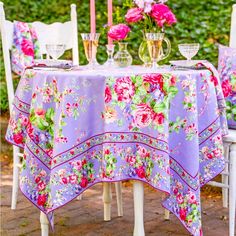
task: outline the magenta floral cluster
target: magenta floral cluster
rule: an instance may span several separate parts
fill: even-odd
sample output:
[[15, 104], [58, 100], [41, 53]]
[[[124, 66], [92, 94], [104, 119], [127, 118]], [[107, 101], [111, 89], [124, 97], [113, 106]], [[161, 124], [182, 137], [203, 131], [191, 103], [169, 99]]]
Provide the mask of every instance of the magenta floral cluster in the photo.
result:
[[[165, 26], [170, 26], [177, 22], [176, 18], [174, 14], [168, 6], [163, 3], [166, 1], [159, 1], [157, 2], [153, 0], [134, 0], [132, 8], [130, 8], [127, 12], [125, 16], [125, 19], [128, 24], [139, 23], [143, 24], [144, 30], [154, 30], [154, 31], [158, 28], [162, 28]], [[125, 39], [130, 31], [130, 27], [125, 24], [119, 24], [117, 25], [111, 26], [108, 33], [108, 36], [114, 40], [118, 40], [117, 41]]]
[[168, 6], [162, 3], [157, 3], [153, 0], [137, 0], [133, 2], [137, 5], [136, 6], [128, 10], [128, 11], [125, 17], [127, 23], [136, 23], [141, 21], [145, 21], [145, 25], [146, 25], [150, 27], [154, 26], [155, 27], [157, 26], [162, 28], [165, 25], [171, 26], [172, 24], [176, 23], [176, 18], [175, 16]]

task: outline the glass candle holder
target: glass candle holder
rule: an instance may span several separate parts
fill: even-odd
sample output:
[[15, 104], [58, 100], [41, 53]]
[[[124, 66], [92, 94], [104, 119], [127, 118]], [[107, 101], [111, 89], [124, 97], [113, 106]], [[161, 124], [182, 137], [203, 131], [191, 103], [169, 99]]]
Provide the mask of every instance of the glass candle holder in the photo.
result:
[[114, 64], [114, 59], [113, 57], [115, 45], [113, 44], [107, 44], [106, 47], [106, 51], [108, 56], [107, 60], [104, 65], [105, 66], [107, 67], [112, 66], [113, 68]]

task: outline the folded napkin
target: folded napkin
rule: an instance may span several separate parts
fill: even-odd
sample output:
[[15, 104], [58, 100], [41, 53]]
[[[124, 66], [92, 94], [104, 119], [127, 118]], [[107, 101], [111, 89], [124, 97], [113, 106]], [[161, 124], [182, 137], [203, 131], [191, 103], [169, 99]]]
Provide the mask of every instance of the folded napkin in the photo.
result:
[[38, 59], [41, 58], [40, 50], [37, 33], [36, 32], [32, 25], [33, 24], [23, 22], [15, 21], [14, 20], [13, 42], [13, 44], [11, 54], [12, 71], [19, 75], [21, 75], [25, 69], [25, 68], [33, 65], [34, 63], [34, 59]]

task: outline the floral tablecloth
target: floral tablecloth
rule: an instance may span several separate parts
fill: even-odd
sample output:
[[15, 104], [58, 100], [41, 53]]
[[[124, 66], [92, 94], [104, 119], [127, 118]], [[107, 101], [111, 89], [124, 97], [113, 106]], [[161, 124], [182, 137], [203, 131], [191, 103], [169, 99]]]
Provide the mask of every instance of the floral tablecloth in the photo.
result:
[[215, 69], [208, 63], [210, 69], [198, 70], [184, 70], [162, 69], [152, 73], [138, 67], [127, 69], [89, 71], [82, 68], [77, 71], [48, 71], [27, 69], [22, 77], [19, 84], [15, 95], [14, 108], [10, 119], [6, 139], [10, 142], [24, 148], [24, 157], [20, 180], [20, 187], [23, 193], [34, 205], [47, 214], [50, 221], [53, 226], [53, 211], [75, 198], [85, 190], [96, 183], [107, 181], [117, 181], [131, 179], [140, 180], [169, 194], [162, 205], [175, 214], [190, 233], [197, 236], [202, 235], [201, 216], [200, 187], [222, 171], [224, 167], [222, 137], [227, 131], [227, 125], [224, 112], [225, 104]]

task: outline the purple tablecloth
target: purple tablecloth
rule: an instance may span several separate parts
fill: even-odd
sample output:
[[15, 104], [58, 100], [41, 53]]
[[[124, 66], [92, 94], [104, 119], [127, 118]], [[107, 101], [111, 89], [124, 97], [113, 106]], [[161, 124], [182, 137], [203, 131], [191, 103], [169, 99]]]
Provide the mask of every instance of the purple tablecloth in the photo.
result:
[[127, 69], [87, 71], [82, 69], [77, 71], [55, 71], [27, 70], [21, 79], [15, 95], [14, 107], [9, 123], [6, 139], [10, 142], [24, 148], [24, 157], [20, 180], [20, 186], [23, 193], [34, 205], [47, 214], [53, 225], [53, 211], [69, 202], [95, 183], [107, 181], [117, 181], [130, 179], [139, 180], [149, 184], [155, 188], [170, 193], [162, 205], [175, 214], [190, 233], [196, 236], [202, 235], [201, 218], [200, 187], [222, 171], [224, 167], [222, 137], [227, 131], [227, 125], [224, 112], [225, 104], [215, 69], [209, 64], [210, 70], [185, 70], [161, 69], [153, 73], [139, 67], [133, 67]]

